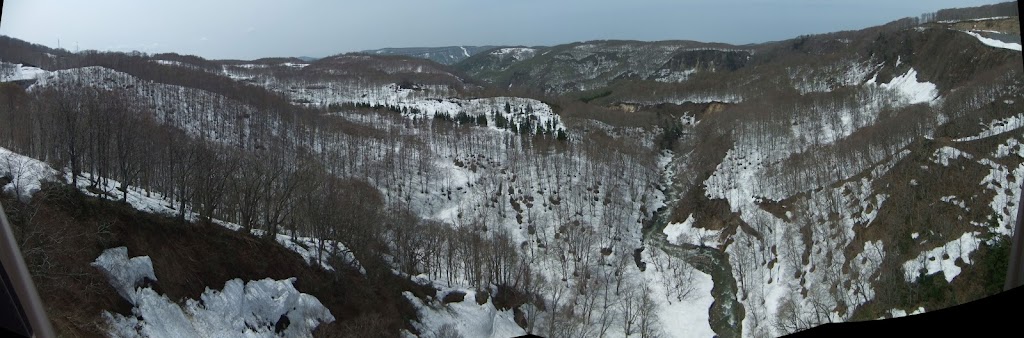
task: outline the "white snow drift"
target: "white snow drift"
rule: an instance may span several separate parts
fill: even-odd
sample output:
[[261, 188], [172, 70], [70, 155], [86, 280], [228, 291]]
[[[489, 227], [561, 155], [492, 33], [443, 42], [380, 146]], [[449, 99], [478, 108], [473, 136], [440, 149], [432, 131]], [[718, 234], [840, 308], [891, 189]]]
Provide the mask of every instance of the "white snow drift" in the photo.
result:
[[[313, 329], [321, 323], [330, 323], [336, 319], [314, 296], [298, 292], [293, 286], [294, 278], [277, 281], [267, 279], [243, 283], [239, 278], [227, 281], [222, 291], [206, 289], [199, 300], [186, 300], [183, 305], [177, 304], [147, 286], [142, 286], [144, 279], [156, 280], [151, 260], [148, 256], [129, 258], [125, 246], [106, 250], [92, 265], [104, 272], [119, 294], [133, 305], [132, 314], [128, 316], [107, 312], [103, 315], [109, 325], [109, 335], [116, 337], [310, 337]], [[289, 324], [284, 328], [274, 328], [286, 316]]]
[[14, 194], [24, 201], [27, 201], [33, 194], [41, 189], [42, 182], [51, 179], [56, 175], [56, 171], [51, 168], [43, 162], [12, 152], [0, 146], [0, 178], [5, 177], [9, 178], [11, 182], [0, 187], [0, 192]]

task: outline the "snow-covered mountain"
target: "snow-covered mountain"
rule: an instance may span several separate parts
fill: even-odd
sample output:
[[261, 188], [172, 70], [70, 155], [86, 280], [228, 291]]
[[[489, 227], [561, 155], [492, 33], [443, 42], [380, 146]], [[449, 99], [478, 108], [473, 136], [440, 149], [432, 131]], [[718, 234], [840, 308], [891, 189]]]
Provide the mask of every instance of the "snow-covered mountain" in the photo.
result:
[[[388, 299], [406, 304], [405, 325], [391, 334], [499, 336], [533, 333], [549, 336], [777, 336], [829, 322], [885, 318], [934, 310], [992, 294], [1021, 195], [1024, 172], [1024, 83], [1020, 45], [996, 31], [1017, 16], [963, 20], [903, 20], [878, 27], [744, 46], [687, 42], [592, 41], [545, 48], [511, 47], [486, 50], [450, 67], [411, 57], [356, 54], [336, 55], [311, 62], [295, 59], [212, 61], [178, 55], [133, 56], [132, 62], [107, 62], [103, 55], [82, 56], [72, 67], [32, 66], [14, 56], [4, 57], [2, 79], [30, 86], [1, 86], [11, 98], [1, 110], [0, 184], [24, 204], [51, 182], [72, 182], [87, 196], [122, 201], [137, 209], [268, 238], [300, 256], [311, 269], [359, 271], [343, 278], [398, 286]], [[208, 285], [229, 304], [249, 294], [249, 285], [279, 290], [328, 330], [356, 330], [356, 316], [324, 313], [283, 279], [264, 276]], [[161, 303], [158, 291], [120, 290], [174, 313], [196, 313], [183, 323], [195, 329], [209, 324], [209, 308]], [[120, 328], [153, 325], [122, 314], [107, 314]], [[262, 325], [282, 314], [269, 311], [244, 320]], [[206, 292], [186, 299], [207, 299]]]

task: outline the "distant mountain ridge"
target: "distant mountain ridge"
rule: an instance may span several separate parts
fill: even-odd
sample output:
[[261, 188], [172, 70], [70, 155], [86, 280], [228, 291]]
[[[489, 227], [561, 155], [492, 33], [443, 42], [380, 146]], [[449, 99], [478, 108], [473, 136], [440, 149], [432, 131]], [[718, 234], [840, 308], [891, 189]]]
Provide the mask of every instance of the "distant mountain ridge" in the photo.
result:
[[447, 46], [445, 47], [417, 47], [395, 48], [386, 48], [360, 51], [364, 53], [378, 55], [400, 55], [409, 56], [431, 60], [446, 65], [452, 65], [481, 52], [496, 48], [495, 46]]
[[475, 55], [455, 65], [455, 68], [472, 76], [504, 88], [534, 88], [549, 93], [562, 93], [593, 90], [605, 87], [618, 79], [639, 79], [663, 82], [681, 82], [695, 72], [714, 71], [731, 71], [742, 67], [753, 52], [752, 47], [690, 41], [658, 41], [654, 42], [613, 40], [599, 40], [573, 43], [549, 47], [524, 47], [495, 49]]

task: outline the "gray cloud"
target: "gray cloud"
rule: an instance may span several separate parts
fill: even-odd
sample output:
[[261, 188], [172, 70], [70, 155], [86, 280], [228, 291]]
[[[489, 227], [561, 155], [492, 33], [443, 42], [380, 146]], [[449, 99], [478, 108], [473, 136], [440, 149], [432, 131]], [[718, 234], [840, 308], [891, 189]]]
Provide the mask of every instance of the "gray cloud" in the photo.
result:
[[622, 1], [596, 0], [526, 0], [506, 1], [484, 0], [357, 0], [335, 1], [303, 0], [202, 1], [192, 0], [166, 1], [101, 0], [85, 1], [60, 0], [6, 0], [0, 22], [0, 33], [53, 47], [59, 38], [63, 47], [77, 43], [83, 49], [107, 49], [111, 46], [146, 46], [146, 52], [169, 51], [199, 55], [209, 58], [255, 58], [271, 56], [323, 56], [344, 52], [386, 47], [465, 45], [550, 45], [592, 39], [628, 39], [649, 40], [682, 39], [742, 44], [785, 39], [800, 35], [862, 28], [943, 8], [972, 6], [998, 2], [994, 0], [776, 0], [719, 0], [644, 0]]

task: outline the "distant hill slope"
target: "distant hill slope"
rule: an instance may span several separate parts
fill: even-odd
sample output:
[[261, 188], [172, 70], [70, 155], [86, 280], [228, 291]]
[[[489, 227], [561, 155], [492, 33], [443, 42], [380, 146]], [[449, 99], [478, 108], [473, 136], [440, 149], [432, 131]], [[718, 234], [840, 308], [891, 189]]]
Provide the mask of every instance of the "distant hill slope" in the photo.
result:
[[561, 93], [583, 91], [604, 87], [619, 79], [638, 79], [658, 81], [676, 82], [684, 80], [691, 74], [698, 71], [731, 70], [741, 67], [752, 52], [745, 48], [725, 44], [688, 41], [661, 41], [655, 42], [602, 40], [574, 43], [545, 48], [500, 48], [476, 55], [456, 64], [456, 68], [468, 74], [501, 87], [527, 87], [542, 90], [549, 93]]
[[[1004, 42], [1020, 44], [1020, 36], [1016, 7], [1014, 2], [970, 8], [947, 9], [913, 18], [905, 18], [883, 25], [860, 30], [803, 36], [783, 41], [738, 46], [726, 44], [689, 41], [631, 41], [603, 40], [571, 43], [549, 47], [509, 47], [492, 49], [470, 57], [452, 66], [468, 75], [499, 87], [538, 90], [550, 95], [580, 93], [584, 96], [601, 94], [614, 85], [625, 83], [628, 90], [643, 87], [643, 92], [654, 92], [653, 87], [662, 87], [661, 93], [700, 90], [710, 84], [717, 87], [723, 82], [746, 81], [753, 74], [777, 71], [763, 67], [797, 67], [801, 63], [820, 63], [838, 58], [851, 59], [853, 55], [873, 57], [879, 46], [885, 50], [886, 57], [892, 56], [889, 66], [895, 65], [895, 54], [906, 50], [887, 45], [882, 34], [893, 34], [908, 43], [908, 39], [951, 38], [958, 43], [971, 39], [971, 35], [941, 34], [920, 31], [926, 28], [981, 34], [979, 40], [988, 45]], [[755, 69], [742, 73], [746, 80], [734, 78], [733, 73], [751, 66]], [[917, 26], [918, 37], [902, 32]], [[924, 59], [926, 55], [915, 56], [904, 53], [902, 61], [906, 62], [908, 57]]]
[[401, 55], [427, 59], [441, 64], [452, 65], [483, 51], [495, 48], [494, 46], [449, 46], [445, 47], [420, 47], [398, 48], [386, 48], [362, 51], [362, 53], [377, 55]]

